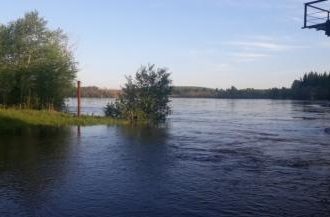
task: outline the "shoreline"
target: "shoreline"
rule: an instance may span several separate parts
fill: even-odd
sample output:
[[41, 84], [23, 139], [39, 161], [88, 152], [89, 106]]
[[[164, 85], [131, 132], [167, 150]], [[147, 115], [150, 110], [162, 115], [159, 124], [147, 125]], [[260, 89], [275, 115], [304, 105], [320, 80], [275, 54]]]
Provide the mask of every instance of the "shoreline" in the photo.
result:
[[115, 119], [107, 117], [95, 116], [90, 116], [84, 115], [80, 117], [75, 116], [71, 114], [56, 111], [40, 110], [24, 109], [4, 108], [0, 108], [0, 130], [12, 130], [24, 128], [29, 127], [54, 127], [77, 126], [81, 126], [104, 125], [125, 125], [129, 123], [127, 120], [123, 120]]

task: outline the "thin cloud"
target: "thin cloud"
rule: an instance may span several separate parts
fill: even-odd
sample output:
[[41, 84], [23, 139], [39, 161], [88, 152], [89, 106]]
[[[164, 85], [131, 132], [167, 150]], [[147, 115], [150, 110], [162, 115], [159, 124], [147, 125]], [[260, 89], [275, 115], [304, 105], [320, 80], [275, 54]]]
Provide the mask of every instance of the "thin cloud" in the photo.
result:
[[252, 62], [257, 61], [264, 58], [269, 57], [270, 55], [263, 53], [244, 52], [243, 52], [238, 52], [234, 53], [231, 53], [230, 56], [234, 58], [234, 62]]
[[317, 44], [320, 46], [318, 47], [326, 48], [330, 48], [330, 42], [324, 42]]
[[226, 44], [236, 46], [248, 49], [261, 49], [271, 51], [283, 51], [288, 50], [293, 48], [293, 46], [289, 45], [274, 43], [275, 42], [257, 41], [232, 41], [234, 42], [229, 42]]

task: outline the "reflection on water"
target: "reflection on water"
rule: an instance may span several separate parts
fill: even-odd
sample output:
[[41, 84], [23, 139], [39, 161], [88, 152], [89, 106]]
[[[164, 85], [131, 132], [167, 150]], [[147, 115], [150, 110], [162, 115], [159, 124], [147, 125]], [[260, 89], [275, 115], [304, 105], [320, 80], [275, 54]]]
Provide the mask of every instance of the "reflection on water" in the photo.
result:
[[326, 128], [325, 131], [326, 133], [330, 134], [330, 128]]
[[[0, 205], [0, 211], [4, 212], [0, 216], [26, 216], [28, 215], [35, 216], [35, 209], [41, 208], [41, 204], [46, 202], [56, 182], [60, 181], [67, 171], [66, 166], [66, 159], [70, 159], [70, 138], [71, 134], [70, 129], [44, 128], [32, 128], [16, 132], [16, 136], [10, 135], [5, 135], [1, 134], [0, 149], [0, 196], [1, 200]], [[60, 160], [52, 159], [55, 156], [59, 156]]]
[[120, 128], [121, 135], [122, 137], [127, 139], [131, 142], [136, 142], [140, 143], [144, 145], [149, 145], [164, 144], [166, 141], [168, 136], [168, 126], [166, 126], [162, 125], [162, 126], [153, 127], [149, 126], [125, 126]]
[[[327, 102], [316, 103], [311, 102], [260, 100], [175, 99], [173, 102], [174, 110], [167, 125], [155, 127], [139, 126], [102, 126], [59, 129], [27, 129], [14, 135], [0, 135], [0, 216], [158, 216], [327, 216], [330, 212], [330, 137], [326, 129], [330, 128], [330, 108]], [[101, 101], [94, 100], [92, 110], [85, 109], [87, 113], [101, 111], [105, 100]]]

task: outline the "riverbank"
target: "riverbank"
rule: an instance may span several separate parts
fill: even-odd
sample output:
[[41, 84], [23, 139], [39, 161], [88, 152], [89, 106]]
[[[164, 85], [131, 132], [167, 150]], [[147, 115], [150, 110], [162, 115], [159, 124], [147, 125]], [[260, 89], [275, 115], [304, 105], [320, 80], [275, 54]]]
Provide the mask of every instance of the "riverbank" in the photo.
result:
[[61, 112], [42, 110], [13, 109], [0, 109], [0, 130], [9, 130], [22, 128], [32, 126], [62, 127], [63, 126], [71, 126], [102, 125], [125, 124], [129, 123], [124, 120], [118, 120], [111, 118], [105, 117], [87, 116], [83, 116], [79, 117], [69, 114]]

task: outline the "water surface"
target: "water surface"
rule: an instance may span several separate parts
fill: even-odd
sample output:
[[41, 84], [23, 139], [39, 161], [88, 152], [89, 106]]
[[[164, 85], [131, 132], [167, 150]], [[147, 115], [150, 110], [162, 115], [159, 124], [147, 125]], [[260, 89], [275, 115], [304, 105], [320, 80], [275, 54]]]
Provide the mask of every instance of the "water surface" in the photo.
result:
[[[158, 127], [131, 127], [109, 126], [81, 127], [79, 134], [76, 127], [60, 129], [27, 129], [12, 135], [0, 135], [0, 216], [48, 216], [53, 217], [78, 216], [128, 216], [247, 216], [329, 216], [330, 210], [330, 136], [325, 129], [330, 127], [330, 102], [312, 102], [256, 100], [177, 99], [173, 102], [173, 112], [166, 125]], [[102, 114], [102, 108], [107, 101], [91, 100], [85, 102], [83, 111], [87, 113]]]

